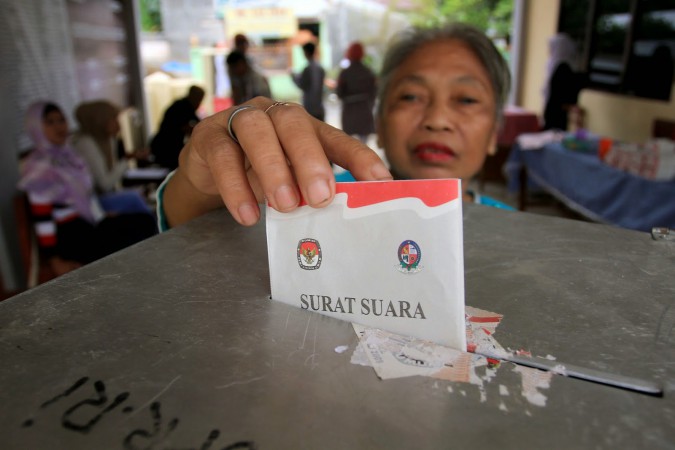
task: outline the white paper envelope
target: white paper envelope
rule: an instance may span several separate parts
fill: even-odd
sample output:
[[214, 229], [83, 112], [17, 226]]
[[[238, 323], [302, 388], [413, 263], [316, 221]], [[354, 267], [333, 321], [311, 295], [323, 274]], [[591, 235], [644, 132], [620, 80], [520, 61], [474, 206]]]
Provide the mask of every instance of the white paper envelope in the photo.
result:
[[326, 208], [316, 209], [304, 205], [291, 213], [280, 213], [268, 206], [266, 215], [272, 298], [301, 308], [344, 320], [401, 334], [429, 340], [461, 350], [466, 351], [461, 187], [459, 179], [338, 183], [335, 200]]

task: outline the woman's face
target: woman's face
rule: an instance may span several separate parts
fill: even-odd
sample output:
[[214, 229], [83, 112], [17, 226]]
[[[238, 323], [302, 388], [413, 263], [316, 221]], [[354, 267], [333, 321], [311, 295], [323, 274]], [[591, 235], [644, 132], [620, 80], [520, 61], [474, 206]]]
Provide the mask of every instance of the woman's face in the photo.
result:
[[117, 135], [120, 131], [120, 125], [117, 116], [116, 116], [108, 120], [106, 130], [109, 135], [113, 137]]
[[65, 116], [60, 111], [54, 110], [48, 113], [42, 120], [43, 126], [43, 131], [46, 138], [50, 143], [59, 146], [65, 145], [68, 137], [68, 125]]
[[496, 140], [495, 96], [487, 72], [477, 57], [465, 44], [457, 40], [439, 40], [425, 44], [414, 52], [393, 72], [390, 86], [383, 100], [382, 114], [378, 121], [378, 144], [384, 148], [393, 173], [400, 178], [418, 179], [439, 178], [462, 178], [465, 189], [470, 179], [481, 169], [487, 154], [494, 151]]

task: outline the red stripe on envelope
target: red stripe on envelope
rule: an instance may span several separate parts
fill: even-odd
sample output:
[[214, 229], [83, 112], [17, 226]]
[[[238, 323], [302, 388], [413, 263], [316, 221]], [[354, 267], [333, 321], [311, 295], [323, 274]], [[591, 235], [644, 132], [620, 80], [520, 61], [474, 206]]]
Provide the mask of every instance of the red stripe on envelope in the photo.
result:
[[[348, 208], [357, 208], [404, 198], [419, 198], [427, 207], [435, 207], [459, 198], [459, 179], [434, 179], [432, 180], [409, 180], [336, 183], [336, 193], [346, 193], [348, 197], [347, 204]], [[301, 197], [299, 206], [307, 206], [306, 201]]]
[[347, 206], [352, 209], [403, 198], [419, 198], [426, 206], [435, 207], [447, 203], [458, 198], [459, 186], [458, 180], [450, 179], [443, 179], [439, 180], [409, 180], [378, 182], [354, 183], [336, 183], [336, 193], [346, 193], [348, 197]]

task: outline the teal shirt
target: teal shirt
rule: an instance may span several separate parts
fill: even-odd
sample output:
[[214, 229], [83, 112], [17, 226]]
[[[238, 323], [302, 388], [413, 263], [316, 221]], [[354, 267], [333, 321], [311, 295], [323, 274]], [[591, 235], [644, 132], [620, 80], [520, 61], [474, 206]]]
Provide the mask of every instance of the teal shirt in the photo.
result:
[[336, 182], [352, 182], [356, 181], [355, 179], [349, 171], [345, 171], [335, 175], [335, 178]]

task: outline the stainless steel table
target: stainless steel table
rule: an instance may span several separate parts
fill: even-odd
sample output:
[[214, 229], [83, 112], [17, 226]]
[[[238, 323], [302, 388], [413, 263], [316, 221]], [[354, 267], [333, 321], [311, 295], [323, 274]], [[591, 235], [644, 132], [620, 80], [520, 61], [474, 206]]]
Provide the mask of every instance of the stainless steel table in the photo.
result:
[[[675, 244], [653, 241], [648, 234], [597, 225], [469, 205], [465, 210], [466, 304], [505, 314], [496, 336], [504, 347], [530, 349], [534, 354], [555, 356], [561, 361], [662, 382], [666, 390], [663, 399], [555, 375], [544, 407], [533, 406], [518, 395], [521, 380], [505, 362], [482, 393], [473, 385], [416, 377], [379, 381], [372, 368], [349, 363], [357, 339], [350, 324], [270, 301], [264, 224], [248, 229], [235, 225], [224, 211], [216, 212], [6, 301], [0, 303], [0, 447], [4, 449], [163, 449], [438, 448], [559, 449], [675, 448]], [[349, 352], [335, 352], [339, 345], [349, 345]], [[511, 394], [508, 398], [496, 392], [505, 387]]]

